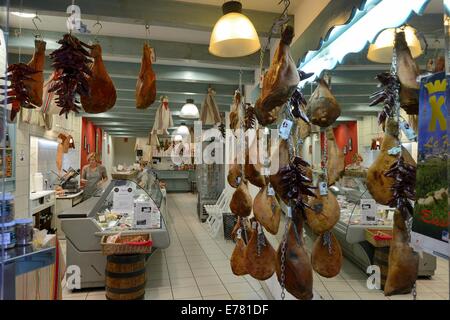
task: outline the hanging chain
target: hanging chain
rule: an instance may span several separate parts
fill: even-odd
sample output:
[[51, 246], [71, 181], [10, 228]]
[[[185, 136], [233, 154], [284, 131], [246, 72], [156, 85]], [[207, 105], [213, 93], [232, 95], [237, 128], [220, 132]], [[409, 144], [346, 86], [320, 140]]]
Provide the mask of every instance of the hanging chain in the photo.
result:
[[287, 241], [288, 233], [288, 229], [290, 221], [290, 220], [289, 216], [286, 222], [284, 233], [281, 246], [281, 263], [280, 270], [281, 276], [280, 274], [281, 281], [280, 286], [281, 284], [281, 299], [284, 300], [285, 298], [285, 271], [286, 253]]

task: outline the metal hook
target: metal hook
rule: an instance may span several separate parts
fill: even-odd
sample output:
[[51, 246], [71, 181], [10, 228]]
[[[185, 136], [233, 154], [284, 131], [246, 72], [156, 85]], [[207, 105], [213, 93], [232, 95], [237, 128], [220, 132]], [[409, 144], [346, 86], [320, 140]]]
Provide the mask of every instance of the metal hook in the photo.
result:
[[146, 35], [147, 39], [145, 40], [149, 41], [150, 39], [150, 25], [146, 23], [145, 26], [146, 31]]
[[35, 34], [35, 38], [42, 38], [42, 35], [37, 25], [35, 20], [38, 20], [41, 24], [42, 22], [42, 20], [38, 17], [37, 12], [34, 18], [33, 16], [32, 22], [34, 26], [36, 31], [38, 32], [36, 33]]
[[98, 25], [99, 27], [99, 28], [95, 34], [95, 41], [98, 42], [98, 36], [100, 32], [102, 29], [102, 25], [98, 19], [97, 18], [97, 22], [93, 25], [93, 28]]

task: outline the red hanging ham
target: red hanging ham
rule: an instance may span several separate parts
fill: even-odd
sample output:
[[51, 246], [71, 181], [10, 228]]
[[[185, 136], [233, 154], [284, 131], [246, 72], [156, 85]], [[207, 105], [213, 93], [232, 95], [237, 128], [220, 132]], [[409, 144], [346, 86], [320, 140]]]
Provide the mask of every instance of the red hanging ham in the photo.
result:
[[156, 76], [153, 70], [152, 65], [152, 60], [151, 58], [152, 54], [150, 46], [145, 42], [143, 49], [143, 54], [139, 76], [137, 80], [136, 89], [136, 107], [139, 109], [144, 109], [148, 108], [152, 104], [153, 104], [156, 98]]

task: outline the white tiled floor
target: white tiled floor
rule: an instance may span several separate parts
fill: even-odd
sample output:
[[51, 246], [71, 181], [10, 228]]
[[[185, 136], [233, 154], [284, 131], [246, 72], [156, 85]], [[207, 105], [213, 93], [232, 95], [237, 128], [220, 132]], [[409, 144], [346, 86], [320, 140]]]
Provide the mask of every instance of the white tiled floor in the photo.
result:
[[[240, 277], [233, 275], [228, 261], [234, 248], [234, 242], [224, 240], [220, 236], [216, 239], [211, 238], [206, 229], [199, 221], [196, 212], [197, 202], [197, 196], [190, 194], [169, 194], [167, 203], [169, 216], [168, 224], [170, 235], [171, 243], [169, 248], [157, 252], [149, 259], [145, 299], [153, 300], [160, 299], [183, 299], [228, 300], [234, 299], [245, 300], [255, 300], [268, 299], [262, 287], [260, 282], [249, 276]], [[412, 299], [412, 295], [404, 295], [385, 297], [381, 290], [369, 290], [365, 285], [366, 275], [345, 258], [341, 272], [336, 278], [328, 279], [314, 274], [314, 289], [325, 300], [390, 300]], [[430, 299], [435, 300], [449, 299], [448, 261], [438, 259], [438, 267], [432, 279], [418, 279], [417, 284], [418, 292], [417, 299], [422, 300]], [[63, 299], [105, 299], [105, 292], [100, 290], [73, 293], [64, 288]], [[278, 241], [269, 235], [268, 239], [275, 245]], [[307, 246], [311, 249], [312, 241], [308, 239]], [[66, 244], [62, 242], [62, 249]]]

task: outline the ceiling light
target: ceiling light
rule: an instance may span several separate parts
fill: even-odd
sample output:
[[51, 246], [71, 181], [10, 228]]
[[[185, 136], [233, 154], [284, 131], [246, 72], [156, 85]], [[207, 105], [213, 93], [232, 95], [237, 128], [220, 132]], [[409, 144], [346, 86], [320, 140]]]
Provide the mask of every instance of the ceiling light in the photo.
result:
[[173, 142], [182, 142], [183, 140], [183, 139], [182, 135], [175, 135], [173, 140], [175, 141]]
[[224, 15], [218, 20], [213, 29], [210, 40], [209, 52], [216, 56], [225, 57], [240, 57], [252, 54], [259, 50], [261, 47], [258, 35], [251, 21], [246, 16], [241, 13], [242, 9], [242, 4], [237, 1], [228, 1], [223, 4], [222, 9]]
[[11, 14], [22, 18], [33, 18], [37, 15], [35, 13], [31, 13], [19, 12], [11, 12]]
[[[382, 63], [390, 63], [392, 59], [396, 28], [391, 28], [385, 30], [379, 34], [375, 42], [376, 43], [371, 44], [369, 48], [367, 57], [370, 61]], [[416, 58], [421, 55], [423, 51], [421, 47], [420, 42], [416, 35], [416, 30], [410, 26], [406, 26], [404, 29], [406, 41], [411, 52], [413, 58]]]
[[198, 119], [199, 117], [199, 111], [195, 104], [194, 105], [194, 100], [190, 99], [187, 99], [186, 102], [187, 103], [183, 106], [179, 115], [179, 117], [189, 119]]
[[185, 136], [190, 135], [190, 132], [188, 127], [183, 124], [179, 126], [176, 130], [174, 134], [177, 135]]

